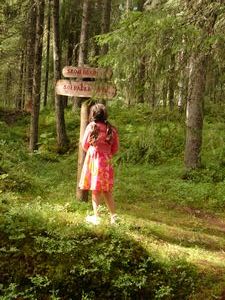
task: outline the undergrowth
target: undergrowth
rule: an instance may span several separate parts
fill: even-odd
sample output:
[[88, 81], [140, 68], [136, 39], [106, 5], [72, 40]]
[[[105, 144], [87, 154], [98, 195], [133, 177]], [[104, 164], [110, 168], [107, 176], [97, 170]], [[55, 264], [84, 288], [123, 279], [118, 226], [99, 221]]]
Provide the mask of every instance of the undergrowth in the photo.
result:
[[[126, 233], [112, 228], [96, 231], [81, 223], [67, 225], [67, 232], [61, 230], [59, 226], [65, 226], [60, 215], [67, 210], [65, 206], [58, 210], [49, 205], [48, 215], [45, 214], [40, 204], [26, 204], [22, 212], [21, 206], [14, 202], [14, 207], [10, 210], [6, 203], [1, 205], [1, 209], [4, 214], [1, 219], [1, 277], [3, 281], [1, 295], [3, 299], [17, 299], [21, 297], [25, 299], [50, 299], [54, 295], [62, 299], [150, 299], [187, 299], [194, 292], [198, 282], [196, 268], [182, 260], [178, 259], [168, 264], [163, 263], [158, 260], [137, 243], [129, 238]], [[19, 263], [19, 268], [15, 266]]]
[[[188, 234], [183, 237], [168, 235], [168, 230], [163, 231], [161, 225], [143, 225], [146, 220], [150, 223], [148, 211], [155, 205], [159, 220], [161, 212], [169, 214], [169, 209], [187, 209], [213, 214], [223, 214], [225, 206], [224, 137], [224, 122], [212, 122], [211, 110], [208, 109], [204, 129], [202, 156], [202, 168], [186, 172], [183, 165], [184, 137], [185, 133], [184, 118], [179, 112], [170, 112], [159, 110], [152, 111], [147, 107], [139, 105], [128, 109], [116, 102], [109, 105], [110, 122], [118, 128], [120, 139], [120, 152], [114, 159], [116, 178], [114, 194], [120, 212], [134, 223], [130, 225], [125, 223], [115, 228], [110, 228], [107, 222], [101, 228], [90, 228], [83, 223], [87, 210], [91, 211], [90, 203], [76, 203], [75, 193], [78, 135], [79, 137], [79, 112], [72, 113], [70, 107], [66, 110], [67, 129], [70, 142], [70, 147], [67, 153], [60, 155], [56, 148], [54, 113], [48, 110], [41, 112], [40, 121], [40, 148], [32, 155], [27, 151], [29, 127], [29, 117], [25, 115], [10, 125], [1, 120], [0, 153], [0, 163], [1, 255], [1, 299], [174, 299], [178, 300], [189, 299], [199, 299], [199, 291], [213, 288], [214, 282], [208, 283], [209, 277], [218, 278], [210, 273], [203, 279], [201, 271], [193, 264], [180, 256], [166, 260], [151, 251], [151, 246], [144, 247], [151, 239], [156, 238], [157, 242], [163, 240], [164, 246], [171, 242], [190, 247], [193, 243], [191, 235], [190, 241], [186, 241]], [[142, 213], [140, 225], [136, 224], [138, 211], [128, 211], [133, 205], [138, 205], [146, 214]], [[205, 293], [218, 299], [221, 292], [216, 286], [214, 291]], [[206, 243], [196, 239], [196, 246], [206, 244], [212, 249], [210, 237]], [[217, 250], [224, 244], [218, 241]], [[137, 238], [132, 237], [137, 234]]]

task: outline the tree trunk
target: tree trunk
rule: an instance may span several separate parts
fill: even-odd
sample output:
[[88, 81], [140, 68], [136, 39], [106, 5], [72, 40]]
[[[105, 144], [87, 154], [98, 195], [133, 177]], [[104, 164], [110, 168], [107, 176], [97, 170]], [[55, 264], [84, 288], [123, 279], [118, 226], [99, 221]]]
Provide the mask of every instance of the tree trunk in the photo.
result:
[[126, 0], [126, 13], [129, 13], [132, 9], [132, 3], [133, 5], [132, 0]]
[[[143, 55], [140, 59], [138, 69], [138, 89], [137, 102], [140, 103], [144, 103], [145, 84], [145, 63], [146, 57], [144, 56]], [[139, 0], [137, 3], [137, 11], [138, 11], [142, 12], [144, 8], [144, 0]]]
[[167, 100], [168, 84], [167, 79], [166, 77], [163, 81], [162, 86], [162, 96], [163, 108], [166, 109], [167, 105]]
[[180, 77], [178, 83], [178, 101], [177, 106], [178, 104], [178, 110], [182, 113], [184, 110], [186, 106], [187, 92], [186, 93], [187, 87], [187, 79], [188, 77], [186, 73], [187, 73], [187, 64], [185, 52], [185, 47], [186, 43], [185, 38], [183, 38], [182, 43], [184, 46], [183, 48], [178, 55], [178, 63], [181, 69], [180, 73]]
[[144, 6], [145, 0], [138, 0], [137, 5], [137, 10], [142, 12], [144, 10]]
[[[60, 47], [59, 24], [59, 0], [53, 0], [52, 3], [52, 10], [53, 22], [52, 20], [53, 28], [53, 47], [54, 67], [54, 76], [55, 84], [61, 77], [61, 51]], [[65, 120], [64, 115], [64, 105], [62, 96], [55, 93], [55, 104], [56, 124], [57, 142], [58, 150], [61, 154], [67, 150], [69, 141], [66, 132]]]
[[46, 54], [46, 67], [45, 78], [45, 82], [44, 95], [43, 106], [46, 107], [47, 103], [48, 93], [48, 89], [49, 71], [49, 67], [50, 49], [50, 39], [51, 15], [51, 5], [50, 1], [52, 0], [48, 0], [48, 11], [47, 26], [46, 31], [47, 29], [47, 37]]
[[[110, 0], [103, 0], [103, 7], [102, 16], [101, 29], [101, 33], [103, 34], [109, 32], [110, 28], [110, 23], [111, 9], [111, 5], [112, 1]], [[106, 44], [104, 44], [101, 50], [101, 55], [105, 55], [108, 51], [108, 45]]]
[[91, 3], [90, 0], [84, 0], [83, 7], [82, 21], [81, 28], [80, 42], [79, 53], [78, 62], [78, 66], [83, 66], [87, 59], [88, 40], [88, 20], [90, 13], [90, 7]]
[[34, 62], [35, 50], [36, 27], [37, 12], [37, 8], [34, 2], [35, 1], [31, 1], [30, 9], [28, 17], [28, 32], [27, 36], [26, 57], [27, 64], [26, 83], [26, 88], [25, 105], [31, 102], [33, 97], [32, 95], [33, 83]]
[[[66, 64], [67, 66], [71, 66], [73, 63], [73, 55], [74, 45], [76, 37], [76, 34], [74, 32], [74, 28], [73, 30], [75, 18], [74, 15], [70, 15], [69, 22], [69, 33], [67, 45], [67, 49]], [[63, 99], [64, 107], [65, 109], [68, 105], [68, 96], [64, 96]]]
[[20, 70], [20, 76], [19, 85], [18, 96], [18, 100], [16, 104], [17, 108], [20, 110], [24, 109], [23, 108], [23, 93], [24, 77], [24, 52], [22, 49], [21, 53]]
[[80, 178], [84, 161], [86, 153], [83, 151], [81, 143], [87, 124], [88, 126], [89, 119], [88, 121], [89, 111], [89, 105], [85, 104], [87, 103], [82, 103], [81, 109], [81, 113], [80, 132], [79, 146], [78, 155], [77, 176], [77, 183], [76, 196], [77, 200], [82, 201], [87, 201], [88, 199], [88, 191], [84, 190], [81, 190], [78, 185], [79, 185]]
[[34, 63], [34, 67], [33, 88], [32, 92], [33, 98], [33, 104], [31, 116], [30, 138], [29, 151], [33, 151], [38, 149], [38, 132], [40, 104], [41, 82], [42, 57], [43, 36], [44, 16], [44, 4], [45, 4], [44, 0], [39, 0], [37, 3], [37, 10], [36, 33], [35, 54]]
[[[78, 58], [78, 66], [81, 67], [87, 62], [87, 58], [88, 38], [88, 23], [90, 12], [91, 3], [90, 0], [84, 0], [83, 5], [82, 21], [81, 26], [80, 40]], [[76, 111], [77, 107], [80, 107], [81, 103], [81, 99], [78, 97], [74, 97], [73, 110]]]
[[170, 111], [172, 111], [174, 108], [174, 92], [175, 84], [174, 79], [175, 73], [174, 75], [175, 67], [175, 56], [174, 53], [171, 57], [171, 60], [169, 74], [170, 72], [169, 80], [168, 93], [169, 91], [168, 99]]
[[195, 54], [192, 58], [190, 70], [189, 93], [188, 97], [186, 113], [186, 135], [185, 158], [184, 157], [186, 169], [190, 169], [197, 168], [201, 165], [201, 159], [200, 155], [202, 143], [203, 114], [204, 95], [206, 79], [207, 60], [207, 56], [203, 54]]
[[[198, 168], [201, 164], [201, 155], [200, 157], [202, 142], [203, 116], [204, 95], [205, 93], [207, 68], [209, 63], [211, 48], [206, 50], [199, 45], [199, 46], [193, 54], [191, 58], [189, 82], [188, 100], [187, 104], [186, 115], [186, 141], [184, 159], [186, 169], [194, 169]], [[202, 33], [202, 41], [214, 34], [214, 28], [218, 15], [218, 10], [216, 9], [210, 11], [210, 15], [205, 16], [203, 21], [201, 25]], [[205, 2], [207, 8], [210, 7], [210, 1]], [[203, 6], [198, 2], [199, 7], [195, 8], [197, 9]], [[193, 2], [189, 2], [190, 8]]]
[[154, 109], [156, 105], [156, 85], [154, 77], [153, 80], [151, 84], [151, 101], [152, 109]]
[[[79, 189], [78, 185], [85, 155], [85, 153], [82, 148], [81, 143], [81, 142], [83, 138], [84, 131], [88, 122], [89, 110], [89, 106], [83, 102], [81, 108], [81, 110], [80, 139], [78, 154], [78, 159], [77, 180], [77, 185], [76, 194], [77, 200], [82, 201], [86, 201], [88, 198], [88, 191]], [[83, 11], [81, 29], [80, 44], [79, 51], [78, 66], [83, 66], [86, 59], [87, 50], [88, 26], [88, 18], [90, 11], [90, 0], [84, 0], [83, 7]]]

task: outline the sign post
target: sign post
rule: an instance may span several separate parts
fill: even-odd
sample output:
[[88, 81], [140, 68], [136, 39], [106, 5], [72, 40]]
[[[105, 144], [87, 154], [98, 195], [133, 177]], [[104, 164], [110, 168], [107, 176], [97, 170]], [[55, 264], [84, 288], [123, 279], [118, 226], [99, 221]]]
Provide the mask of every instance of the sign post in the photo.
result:
[[[62, 72], [65, 77], [80, 79], [78, 80], [66, 79], [58, 80], [55, 87], [57, 94], [69, 96], [73, 96], [80, 97], [85, 99], [92, 98], [98, 98], [102, 100], [109, 99], [113, 98], [116, 94], [116, 89], [115, 85], [106, 82], [105, 79], [110, 79], [112, 75], [112, 71], [109, 69], [100, 68], [78, 67], [67, 66], [63, 68]], [[89, 120], [89, 108], [88, 104], [84, 101], [81, 105], [80, 124], [80, 133], [78, 154], [77, 177], [76, 196], [77, 200], [84, 201], [88, 201], [88, 191], [79, 189], [79, 183], [82, 169], [86, 153], [83, 151], [81, 143], [83, 138], [84, 133]], [[88, 79], [98, 79], [95, 81], [82, 81], [83, 78]]]

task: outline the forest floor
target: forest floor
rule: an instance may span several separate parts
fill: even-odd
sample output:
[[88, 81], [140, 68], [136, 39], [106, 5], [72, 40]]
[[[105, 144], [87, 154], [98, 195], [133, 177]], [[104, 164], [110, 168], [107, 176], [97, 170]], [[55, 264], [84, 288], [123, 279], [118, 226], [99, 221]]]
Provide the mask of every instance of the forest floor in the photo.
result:
[[[113, 229], [125, 234], [143, 246], [146, 250], [166, 263], [173, 260], [182, 259], [196, 266], [201, 278], [199, 288], [190, 299], [206, 300], [215, 299], [221, 300], [225, 299], [225, 215], [224, 208], [215, 209], [216, 205], [212, 190], [224, 185], [224, 181], [218, 185], [198, 182], [184, 182], [180, 175], [182, 174], [182, 162], [177, 159], [171, 159], [159, 165], [124, 163], [119, 159], [115, 161], [116, 167], [115, 197], [120, 223]], [[91, 203], [81, 203], [76, 201], [75, 196], [77, 155], [74, 151], [76, 141], [70, 152], [61, 156], [46, 149], [49, 144], [53, 143], [52, 124], [49, 125], [49, 118], [43, 117], [42, 127], [47, 131], [41, 137], [42, 141], [41, 150], [32, 156], [22, 148], [26, 141], [27, 127], [24, 127], [24, 121], [20, 114], [12, 113], [3, 114], [1, 110], [0, 115], [0, 121], [9, 124], [4, 126], [1, 138], [1, 155], [3, 159], [0, 170], [1, 179], [0, 190], [1, 201], [14, 203], [12, 209], [29, 213], [32, 209], [34, 213], [38, 211], [46, 222], [54, 223], [70, 235], [76, 225], [85, 225], [85, 216], [92, 212]], [[105, 232], [110, 229], [108, 213], [103, 204], [102, 209], [102, 224], [91, 229], [97, 232]], [[79, 127], [79, 120], [74, 120], [69, 127], [71, 137], [74, 130]]]

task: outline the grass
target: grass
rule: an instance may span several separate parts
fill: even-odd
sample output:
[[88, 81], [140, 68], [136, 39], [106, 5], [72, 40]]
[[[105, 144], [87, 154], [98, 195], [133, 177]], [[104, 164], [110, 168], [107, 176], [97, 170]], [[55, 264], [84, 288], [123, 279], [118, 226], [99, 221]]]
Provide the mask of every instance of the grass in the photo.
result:
[[[129, 109], [120, 110], [113, 104], [110, 108], [113, 123], [118, 125], [121, 137], [121, 152], [115, 159], [116, 178], [114, 195], [116, 200], [118, 213], [121, 219], [120, 225], [112, 229], [109, 225], [107, 211], [103, 207], [103, 225], [90, 229], [99, 234], [107, 233], [112, 230], [130, 237], [165, 265], [180, 258], [197, 267], [199, 276], [198, 290], [189, 299], [220, 299], [225, 289], [225, 197], [224, 179], [213, 181], [212, 173], [216, 170], [209, 166], [217, 166], [216, 171], [221, 171], [223, 161], [222, 152], [224, 125], [220, 122], [215, 124], [205, 123], [203, 158], [207, 166], [202, 172], [192, 175], [190, 180], [183, 180], [183, 172], [182, 152], [178, 154], [176, 149], [181, 149], [182, 137], [180, 136], [175, 148], [173, 144], [167, 151], [171, 153], [167, 159], [164, 151], [156, 164], [136, 161], [132, 163], [133, 155], [129, 161], [125, 151], [130, 151], [128, 144], [137, 134], [139, 126], [141, 131], [147, 125], [150, 117], [157, 123], [163, 122], [181, 124], [178, 118], [157, 113], [153, 116], [147, 109], [143, 110]], [[87, 226], [84, 222], [85, 216], [92, 211], [90, 201], [86, 203], [78, 203], [75, 198], [77, 152], [75, 151], [79, 130], [79, 114], [72, 114], [68, 109], [67, 114], [67, 122], [70, 139], [73, 146], [67, 154], [59, 155], [54, 152], [54, 117], [48, 112], [43, 112], [41, 116], [41, 130], [42, 134], [40, 151], [33, 155], [26, 152], [26, 139], [28, 120], [24, 118], [9, 126], [2, 123], [3, 130], [1, 134], [0, 153], [2, 160], [0, 168], [1, 186], [0, 198], [2, 202], [2, 210], [7, 209], [12, 217], [20, 215], [27, 217], [27, 225], [38, 228], [42, 227], [59, 236], [72, 237], [76, 228]], [[160, 140], [160, 148], [167, 138]], [[182, 125], [177, 132], [182, 133]], [[212, 141], [212, 131], [216, 135]], [[156, 140], [156, 151], [158, 145]]]

